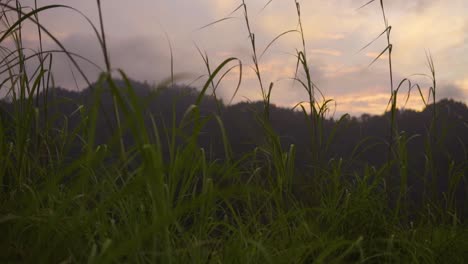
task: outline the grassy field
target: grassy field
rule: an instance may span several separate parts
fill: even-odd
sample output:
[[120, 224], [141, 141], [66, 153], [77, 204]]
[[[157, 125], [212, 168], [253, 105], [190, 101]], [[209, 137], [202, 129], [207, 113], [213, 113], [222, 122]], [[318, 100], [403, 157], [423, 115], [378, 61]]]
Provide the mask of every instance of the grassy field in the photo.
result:
[[[406, 137], [401, 137], [394, 117], [399, 89], [410, 82], [391, 79], [389, 96], [391, 117], [389, 121], [387, 163], [380, 167], [369, 166], [347, 178], [342, 175], [342, 160], [322, 160], [321, 155], [327, 146], [322, 126], [330, 101], [320, 100], [310, 72], [299, 6], [297, 2], [298, 33], [302, 36], [303, 46], [297, 49], [297, 82], [308, 94], [307, 103], [297, 106], [307, 120], [311, 143], [313, 184], [308, 187], [309, 199], [302, 199], [295, 194], [294, 181], [298, 173], [295, 166], [295, 145], [283, 147], [277, 134], [269, 123], [269, 108], [272, 85], [266, 84], [260, 70], [255, 40], [250, 29], [247, 5], [242, 0], [237, 11], [243, 12], [252, 50], [253, 63], [265, 107], [257, 118], [267, 141], [240, 158], [233, 156], [222, 118], [215, 113], [208, 117], [200, 115], [199, 107], [206, 94], [214, 91], [215, 81], [240, 62], [237, 58], [228, 58], [214, 69], [206, 64], [209, 73], [197, 99], [181, 119], [174, 118], [164, 126], [147, 126], [144, 117], [146, 113], [124, 72], [113, 69], [107, 54], [103, 20], [94, 29], [103, 51], [106, 68], [94, 86], [93, 104], [77, 106], [73, 114], [79, 116], [79, 126], [73, 127], [54, 125], [59, 118], [65, 125], [70, 116], [52, 116], [48, 114], [47, 94], [54, 89], [51, 67], [53, 53], [42, 49], [27, 57], [22, 45], [22, 24], [29, 23], [36, 26], [40, 41], [45, 37], [53, 39], [85, 78], [76, 61], [81, 56], [70, 52], [38, 21], [43, 10], [69, 8], [62, 6], [23, 9], [18, 1], [2, 1], [0, 47], [2, 56], [0, 66], [1, 90], [8, 91], [13, 111], [0, 111], [0, 263], [258, 263], [468, 263], [468, 230], [466, 221], [453, 204], [435, 195], [426, 195], [421, 207], [416, 211], [407, 207]], [[197, 140], [207, 119], [216, 119], [224, 139], [224, 159], [211, 159], [210, 151], [199, 147]], [[427, 156], [426, 170], [422, 174], [433, 179], [454, 174], [436, 175], [433, 157], [436, 142], [437, 112], [435, 107], [425, 149], [421, 149]], [[115, 134], [105, 144], [96, 144], [96, 121], [104, 114], [111, 116]], [[389, 42], [384, 52], [388, 55], [389, 73], [392, 78], [392, 53], [390, 26], [385, 16], [384, 2], [380, 2], [386, 27], [382, 32]], [[113, 100], [113, 113], [102, 113], [100, 95], [111, 92]], [[427, 105], [436, 103], [436, 85], [434, 65], [428, 55], [432, 81], [431, 100], [421, 97]], [[458, 165], [462, 174], [450, 184], [466, 184], [467, 162]], [[396, 196], [390, 195], [389, 178], [398, 179], [399, 189]], [[79, 155], [72, 158], [68, 155], [71, 148], [79, 148]], [[123, 138], [123, 133], [130, 133], [133, 144], [129, 145]], [[180, 139], [188, 125], [191, 133]], [[170, 147], [167, 152], [162, 149], [163, 143]], [[427, 193], [431, 194], [431, 185], [427, 184]]]

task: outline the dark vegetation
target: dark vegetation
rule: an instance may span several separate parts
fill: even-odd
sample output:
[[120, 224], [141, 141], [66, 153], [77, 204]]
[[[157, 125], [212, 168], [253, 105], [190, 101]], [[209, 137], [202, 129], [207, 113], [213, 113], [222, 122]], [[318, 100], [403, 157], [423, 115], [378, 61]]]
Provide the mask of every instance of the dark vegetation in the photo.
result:
[[[419, 86], [406, 79], [395, 85], [392, 74], [390, 32], [382, 0], [380, 6], [386, 27], [381, 36], [387, 37], [388, 45], [381, 54], [388, 52], [390, 78], [389, 111], [381, 116], [372, 116], [327, 118], [330, 101], [318, 99], [318, 88], [312, 83], [301, 21], [300, 5], [297, 1], [298, 29], [280, 34], [299, 33], [304, 46], [296, 50], [298, 76], [293, 77], [308, 94], [308, 99], [294, 110], [274, 106], [269, 102], [273, 84], [267, 88], [262, 80], [254, 35], [251, 31], [247, 5], [244, 0], [235, 11], [244, 15], [253, 56], [252, 68], [258, 79], [263, 101], [225, 106], [216, 95], [217, 82], [225, 72], [242, 65], [237, 58], [228, 58], [213, 70], [205, 57], [208, 74], [205, 84], [198, 89], [175, 85], [175, 76], [158, 88], [130, 80], [124, 72], [112, 69], [107, 53], [100, 1], [97, 1], [100, 18], [99, 27], [93, 27], [103, 51], [106, 67], [98, 80], [80, 93], [54, 87], [50, 68], [53, 52], [41, 51], [28, 58], [22, 46], [22, 22], [37, 25], [39, 34], [53, 38], [38, 22], [39, 12], [66, 6], [22, 8], [19, 1], [0, 2], [3, 11], [0, 17], [6, 29], [0, 32], [2, 88], [8, 91], [9, 99], [0, 103], [0, 262], [15, 263], [134, 263], [466, 263], [468, 259], [467, 198], [467, 174], [468, 110], [465, 104], [446, 99], [436, 102], [435, 67], [428, 53], [430, 98], [423, 97]], [[405, 84], [418, 91], [427, 108], [420, 112], [396, 109], [397, 95]], [[78, 70], [77, 55], [70, 53], [54, 39]], [[16, 44], [13, 50], [2, 44], [8, 38]]]
[[[323, 123], [324, 142], [334, 133], [333, 139], [321, 154], [320, 163], [313, 160], [310, 148], [310, 136], [306, 129], [307, 123], [302, 112], [270, 105], [269, 123], [279, 138], [282, 148], [292, 145], [296, 146], [296, 176], [293, 180], [294, 192], [300, 193], [302, 187], [313, 184], [313, 174], [309, 168], [319, 165], [326, 169], [329, 161], [343, 160], [343, 177], [357, 171], [362, 171], [366, 166], [381, 167], [388, 161], [387, 148], [390, 113], [378, 116], [364, 114], [359, 117], [347, 117], [338, 124], [337, 120], [325, 119]], [[213, 160], [225, 162], [223, 136], [216, 122], [216, 114], [223, 120], [225, 132], [232, 149], [234, 157], [239, 158], [255, 150], [257, 146], [267, 145], [265, 136], [257, 119], [262, 117], [263, 102], [244, 102], [229, 106], [225, 105], [211, 96], [205, 96], [199, 109], [206, 122], [197, 139], [198, 146], [205, 149]], [[434, 105], [438, 110], [437, 142], [434, 157], [438, 175], [444, 175], [448, 170], [455, 174], [465, 174], [468, 144], [468, 107], [463, 103], [445, 99]], [[421, 207], [425, 188], [430, 186], [428, 175], [424, 174], [426, 162], [425, 145], [432, 119], [432, 104], [420, 112], [412, 110], [397, 110], [396, 114], [399, 136], [407, 140], [408, 170], [408, 194], [413, 205]], [[133, 81], [131, 85], [143, 108], [146, 129], [152, 126], [152, 121], [158, 127], [170, 127], [173, 117], [178, 125], [189, 108], [196, 100], [199, 92], [194, 88], [182, 86], [159, 88]], [[81, 118], [77, 111], [79, 107], [90, 108], [93, 100], [93, 87], [80, 92], [72, 92], [65, 89], [57, 88], [51, 90], [48, 99], [48, 115], [53, 127], [59, 127], [71, 131], [79, 127]], [[102, 107], [96, 126], [95, 143], [99, 145], [109, 144], [108, 139], [114, 136], [117, 123], [112, 117], [113, 102], [111, 93], [104, 93], [98, 98]], [[440, 177], [437, 181], [435, 195], [443, 202], [443, 194], [453, 191], [457, 202], [458, 210], [466, 216], [468, 208], [462, 204], [467, 200], [466, 179], [460, 178], [457, 190], [450, 190], [449, 177]], [[81, 145], [78, 140], [65, 156], [72, 160], [81, 155]], [[4, 120], [13, 119], [11, 114], [14, 108], [11, 103], [3, 102], [1, 106], [5, 116]], [[181, 130], [176, 138], [176, 142], [184, 142], [194, 128], [189, 126]], [[129, 148], [135, 144], [128, 128], [123, 130], [124, 145]], [[162, 142], [164, 159], [169, 160], [169, 145]], [[389, 184], [399, 191], [399, 179], [389, 179]], [[39, 109], [44, 109], [43, 101], [45, 94], [39, 94]], [[12, 122], [3, 126], [9, 131], [16, 125]], [[39, 115], [42, 124], [45, 120], [45, 114], [42, 110]], [[123, 81], [116, 81], [117, 86], [124, 87]], [[339, 124], [339, 130], [333, 130]], [[299, 193], [298, 198], [303, 199]]]

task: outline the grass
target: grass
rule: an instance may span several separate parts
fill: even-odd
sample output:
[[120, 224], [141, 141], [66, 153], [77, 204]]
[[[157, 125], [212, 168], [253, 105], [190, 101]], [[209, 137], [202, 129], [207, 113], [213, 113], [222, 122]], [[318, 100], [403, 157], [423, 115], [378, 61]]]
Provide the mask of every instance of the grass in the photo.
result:
[[[297, 74], [293, 79], [307, 92], [306, 109], [303, 103], [298, 104], [307, 122], [311, 137], [313, 183], [308, 188], [311, 198], [306, 200], [295, 195], [294, 184], [298, 172], [295, 168], [295, 146], [282, 147], [279, 137], [269, 123], [270, 98], [274, 83], [266, 87], [259, 66], [260, 60], [254, 34], [251, 30], [247, 4], [244, 0], [234, 12], [243, 12], [252, 50], [253, 66], [264, 101], [264, 110], [257, 118], [267, 141], [239, 159], [233, 157], [222, 117], [216, 114], [210, 117], [201, 116], [199, 107], [210, 86], [216, 99], [216, 89], [224, 73], [243, 64], [236, 58], [229, 58], [213, 69], [206, 54], [199, 49], [209, 73], [197, 99], [178, 123], [176, 116], [164, 126], [147, 126], [144, 120], [145, 109], [124, 72], [113, 70], [107, 51], [100, 1], [96, 1], [101, 23], [93, 28], [102, 48], [106, 66], [95, 86], [92, 105], [78, 105], [74, 114], [80, 116], [78, 127], [56, 126], [54, 120], [68, 120], [71, 116], [50, 116], [48, 108], [47, 94], [53, 92], [52, 53], [42, 49], [28, 57], [22, 45], [22, 23], [36, 24], [40, 43], [44, 35], [51, 37], [82, 74], [76, 62], [80, 55], [71, 53], [39, 23], [39, 15], [44, 10], [70, 7], [54, 6], [23, 8], [19, 1], [1, 2], [0, 20], [5, 27], [0, 38], [2, 57], [0, 68], [3, 79], [0, 89], [8, 91], [14, 111], [0, 116], [0, 262], [89, 263], [132, 262], [141, 263], [332, 263], [466, 263], [468, 246], [466, 221], [459, 216], [455, 208], [438, 203], [433, 184], [437, 181], [432, 154], [437, 143], [435, 132], [431, 132], [426, 144], [427, 170], [423, 176], [431, 181], [423, 208], [416, 212], [409, 212], [406, 193], [407, 138], [399, 134], [394, 116], [398, 92], [406, 81], [410, 88], [420, 88], [405, 79], [394, 89], [391, 64], [390, 27], [385, 17], [384, 1], [380, 2], [387, 35], [389, 59], [391, 82], [390, 108], [392, 112], [388, 162], [379, 168], [368, 166], [349, 177], [342, 173], [343, 160], [323, 160], [334, 133], [325, 136], [323, 125], [331, 101], [319, 98], [320, 90], [314, 85], [309, 69], [299, 2], [295, 1], [299, 28], [278, 35], [268, 46], [285, 34], [299, 33], [303, 46], [297, 50]], [[198, 147], [197, 140], [208, 118], [215, 118], [224, 137], [225, 160], [211, 160], [208, 150]], [[112, 121], [115, 133], [106, 144], [96, 145], [96, 122], [101, 115]], [[113, 99], [113, 116], [102, 112], [100, 98], [104, 92], [111, 92]], [[392, 194], [387, 182], [396, 175], [400, 180], [396, 206], [391, 202]], [[432, 97], [434, 104], [436, 87], [434, 64], [428, 57], [433, 82]], [[70, 161], [69, 150], [77, 146], [81, 149], [78, 156]], [[123, 133], [129, 132], [135, 144], [125, 145]], [[180, 135], [187, 126], [192, 132], [179, 144]], [[431, 131], [438, 125], [435, 107]], [[168, 157], [164, 156], [162, 146], [169, 145]], [[9, 49], [5, 41], [12, 41], [15, 48]], [[124, 86], [115, 82], [115, 77], [123, 80]]]

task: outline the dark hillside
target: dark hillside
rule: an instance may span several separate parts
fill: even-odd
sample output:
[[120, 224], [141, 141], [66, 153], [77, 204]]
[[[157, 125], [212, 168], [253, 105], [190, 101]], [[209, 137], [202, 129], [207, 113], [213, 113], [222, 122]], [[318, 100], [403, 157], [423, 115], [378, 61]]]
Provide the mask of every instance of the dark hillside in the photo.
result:
[[[422, 195], [422, 186], [435, 179], [439, 193], [449, 192], [449, 176], [446, 172], [459, 173], [465, 175], [462, 181], [466, 181], [466, 170], [468, 142], [468, 109], [465, 104], [451, 100], [444, 99], [436, 104], [437, 116], [432, 136], [430, 135], [434, 106], [430, 105], [421, 112], [410, 110], [399, 110], [396, 114], [397, 126], [402, 142], [406, 142], [409, 180], [415, 201]], [[361, 171], [367, 166], [379, 167], [387, 162], [388, 154], [389, 113], [380, 116], [364, 115], [360, 117], [346, 117], [340, 125], [328, 149], [321, 154], [322, 163], [314, 160], [309, 148], [311, 139], [303, 113], [271, 105], [270, 110], [270, 122], [280, 139], [284, 149], [293, 144], [297, 147], [296, 168], [303, 179], [295, 179], [299, 183], [310, 182], [314, 175], [309, 168], [319, 165], [326, 170], [327, 161], [343, 159], [344, 163], [344, 175]], [[248, 103], [244, 102], [229, 106], [219, 103], [219, 109], [213, 97], [205, 96], [200, 107], [200, 112], [205, 124], [198, 140], [199, 146], [205, 148], [213, 159], [224, 159], [224, 147], [219, 125], [213, 116], [219, 115], [227, 132], [234, 156], [239, 157], [264, 144], [264, 132], [258, 120], [261, 115], [263, 106], [261, 102]], [[96, 130], [96, 145], [105, 144], [116, 145], [116, 122], [113, 112], [113, 99], [109, 92], [102, 92], [99, 98], [95, 98], [95, 88], [91, 87], [80, 92], [72, 92], [58, 87], [49, 92], [47, 115], [42, 111], [41, 118], [52, 126], [62, 128], [66, 125], [70, 131], [80, 127], [80, 111], [86, 111], [95, 101], [100, 105]], [[160, 131], [169, 133], [174, 125], [178, 126], [189, 108], [196, 100], [198, 93], [196, 89], [183, 86], [176, 86], [168, 88], [152, 89], [149, 85], [132, 81], [134, 92], [140, 99], [146, 113], [145, 118], [147, 126], [152, 128], [152, 118]], [[427, 167], [427, 157], [424, 151], [432, 139], [435, 143], [434, 155], [435, 167], [429, 174]], [[15, 119], [6, 113], [12, 113], [13, 104], [5, 102], [1, 102], [2, 122], [10, 122]], [[330, 135], [337, 121], [324, 119], [324, 140]], [[185, 134], [179, 134], [176, 140], [181, 145], [190, 134], [193, 125], [189, 123], [184, 126]], [[467, 201], [467, 182], [459, 186], [457, 195], [459, 201]], [[75, 147], [71, 146], [69, 155], [71, 160], [81, 152], [78, 138]], [[167, 133], [160, 134], [166, 158], [169, 156]], [[133, 146], [129, 131], [124, 129], [125, 146]], [[124, 87], [124, 82], [117, 81], [118, 85]], [[122, 120], [125, 129], [128, 120]], [[41, 109], [43, 100], [39, 100]]]

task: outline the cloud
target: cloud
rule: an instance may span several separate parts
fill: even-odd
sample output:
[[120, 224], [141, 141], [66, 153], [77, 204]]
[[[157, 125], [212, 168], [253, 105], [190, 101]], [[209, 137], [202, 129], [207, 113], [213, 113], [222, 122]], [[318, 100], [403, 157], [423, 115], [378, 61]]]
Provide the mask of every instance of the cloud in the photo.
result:
[[[129, 77], [139, 80], [158, 81], [169, 77], [171, 73], [169, 48], [166, 40], [162, 38], [142, 36], [131, 36], [127, 38], [121, 38], [112, 36], [108, 36], [108, 49], [111, 65], [113, 69], [123, 69]], [[90, 60], [99, 65], [101, 69], [105, 69], [104, 58], [102, 51], [96, 37], [91, 34], [75, 34], [66, 38], [61, 41], [68, 51], [76, 53]], [[54, 56], [53, 72], [58, 85], [70, 88], [76, 87], [74, 77], [78, 83], [78, 88], [84, 88], [86, 84], [68, 58], [64, 55], [58, 54]], [[184, 59], [185, 54], [182, 52], [174, 55], [175, 73], [188, 72], [193, 71], [196, 64], [194, 60], [188, 61]], [[80, 67], [86, 75], [90, 82], [95, 82], [101, 70], [89, 63], [77, 58]], [[55, 45], [49, 44], [45, 49], [56, 49]]]
[[387, 52], [382, 54], [380, 53], [382, 52], [368, 52], [364, 55], [367, 57], [372, 59], [373, 60], [378, 58], [380, 60], [388, 60], [389, 56]]
[[338, 50], [332, 49], [311, 49], [310, 52], [316, 54], [324, 55], [333, 56], [337, 57], [342, 55], [342, 52]]
[[436, 95], [438, 99], [449, 98], [459, 101], [466, 101], [468, 98], [468, 90], [465, 88], [461, 86], [456, 83], [444, 83], [446, 84], [441, 84], [436, 91]]
[[337, 112], [341, 114], [348, 113], [354, 115], [365, 112], [371, 114], [381, 114], [384, 112], [389, 100], [389, 95], [385, 93], [372, 94], [374, 95], [364, 94], [356, 95], [342, 96], [337, 99]]
[[[163, 30], [167, 31], [173, 47], [175, 71], [192, 73], [194, 77], [207, 73], [193, 42], [209, 55], [212, 69], [228, 57], [234, 56], [242, 60], [244, 72], [243, 83], [236, 101], [240, 101], [245, 96], [253, 100], [260, 99], [261, 95], [256, 75], [252, 70], [252, 51], [248, 37], [242, 9], [233, 14], [234, 18], [200, 30], [196, 29], [224, 17], [242, 3], [238, 0], [165, 1], [139, 0], [138, 4], [125, 0], [115, 0], [103, 5], [111, 62], [115, 68], [123, 68], [133, 79], [157, 81], [170, 76], [170, 56], [167, 41]], [[359, 54], [360, 49], [382, 32], [383, 24], [378, 1], [362, 10], [356, 10], [365, 0], [309, 0], [300, 2], [308, 56], [313, 81], [323, 92], [327, 98], [337, 99], [339, 111], [382, 113], [385, 109], [384, 100], [389, 94], [388, 54], [384, 55], [368, 69], [367, 65], [387, 46], [385, 35]], [[430, 51], [435, 62], [437, 78], [440, 83], [438, 92], [441, 97], [456, 97], [468, 102], [467, 57], [468, 19], [464, 14], [468, 2], [464, 0], [443, 1], [439, 0], [394, 0], [385, 2], [388, 19], [392, 26], [391, 41], [393, 45], [393, 74], [395, 83], [414, 73], [427, 73], [426, 50]], [[293, 105], [307, 98], [304, 89], [288, 80], [294, 76], [296, 64], [294, 53], [303, 46], [299, 34], [287, 34], [274, 43], [260, 61], [263, 81], [265, 87], [274, 82], [272, 101], [278, 105]], [[294, 1], [275, 0], [265, 9], [261, 11], [267, 1], [251, 1], [246, 1], [252, 30], [255, 34], [257, 52], [261, 53], [271, 40], [286, 30], [297, 29], [297, 16]], [[102, 52], [88, 25], [77, 15], [72, 12], [55, 10], [43, 14], [42, 20], [64, 43], [69, 49], [94, 60], [103, 68]], [[54, 69], [56, 80], [67, 87], [75, 87], [70, 64], [64, 56], [56, 55]], [[237, 83], [238, 73], [234, 70], [222, 83], [219, 92], [225, 99], [229, 99]], [[93, 20], [97, 21], [96, 3], [92, 1], [69, 1], [71, 5], [81, 10]], [[90, 80], [94, 80], [98, 73], [94, 66], [80, 62]], [[419, 104], [415, 96], [408, 104], [418, 108]], [[41, 4], [61, 3], [59, 0], [43, 0]], [[32, 48], [37, 48], [32, 34], [28, 38]], [[50, 41], [46, 41], [48, 47], [55, 47]], [[83, 81], [78, 80], [80, 88], [84, 86]], [[197, 84], [201, 85], [206, 80], [202, 78]], [[424, 81], [420, 84], [427, 87]]]

